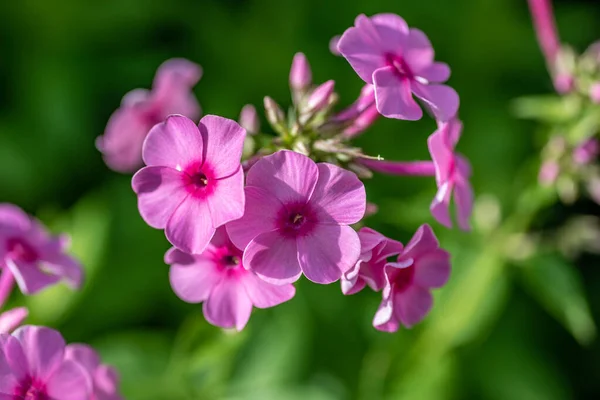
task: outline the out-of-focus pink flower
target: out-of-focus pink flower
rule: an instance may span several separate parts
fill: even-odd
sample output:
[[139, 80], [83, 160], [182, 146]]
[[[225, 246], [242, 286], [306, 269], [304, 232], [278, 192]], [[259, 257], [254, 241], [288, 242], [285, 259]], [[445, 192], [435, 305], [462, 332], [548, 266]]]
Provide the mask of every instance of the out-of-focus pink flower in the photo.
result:
[[312, 75], [311, 68], [306, 57], [303, 53], [296, 53], [293, 59], [289, 77], [290, 86], [292, 90], [301, 92], [304, 91], [311, 86], [312, 82]]
[[280, 151], [258, 161], [247, 173], [246, 206], [243, 217], [227, 225], [227, 229], [233, 243], [240, 249], [245, 249], [243, 260], [245, 266], [256, 272], [259, 277], [271, 283], [280, 284], [295, 282], [302, 273], [313, 282], [325, 284], [338, 280], [342, 274], [354, 266], [360, 255], [360, 241], [357, 234], [349, 225], [356, 223], [365, 215], [366, 198], [364, 186], [354, 173], [327, 163], [316, 163], [304, 155], [289, 151]]
[[65, 358], [65, 343], [60, 333], [50, 328], [34, 326], [23, 326], [15, 331], [12, 335], [2, 335], [1, 339], [0, 364], [0, 398], [6, 399], [59, 400], [92, 400], [92, 382], [84, 367], [75, 361]]
[[403, 248], [402, 243], [388, 238], [373, 229], [367, 228], [362, 228], [358, 233], [361, 244], [361, 254], [359, 260], [354, 267], [343, 275], [341, 281], [342, 292], [347, 295], [353, 294], [359, 292], [367, 285], [375, 291], [380, 291], [385, 285], [384, 268], [389, 257], [396, 256], [402, 252]]
[[447, 282], [450, 272], [450, 255], [444, 250], [439, 248], [439, 244], [431, 228], [427, 225], [422, 225], [418, 230], [395, 262], [387, 264], [384, 269], [385, 279], [382, 302], [374, 318], [373, 324], [376, 329], [391, 332], [397, 331], [400, 325], [410, 328], [422, 320], [429, 312], [434, 301], [430, 292], [431, 288], [440, 288]]
[[194, 120], [199, 119], [201, 112], [200, 106], [192, 91], [202, 74], [202, 70], [199, 65], [184, 59], [169, 59], [159, 67], [154, 80], [152, 90], [136, 89], [126, 94], [123, 99], [120, 107], [111, 116], [103, 136], [97, 138], [97, 147], [103, 154], [105, 162], [111, 169], [121, 172], [133, 172], [142, 165], [142, 148], [144, 140], [150, 129], [156, 124], [162, 121], [170, 114], [182, 114]]
[[83, 278], [83, 270], [77, 261], [65, 253], [69, 245], [69, 241], [65, 236], [53, 237], [49, 234], [40, 222], [29, 216], [18, 207], [8, 204], [0, 204], [0, 264], [2, 281], [10, 277], [4, 274], [12, 274], [22, 292], [26, 294], [33, 294], [52, 284], [56, 283], [62, 279], [71, 286], [77, 288], [81, 286]]
[[447, 121], [456, 115], [459, 105], [459, 97], [455, 90], [443, 84], [450, 76], [450, 68], [444, 63], [434, 62], [434, 51], [426, 35], [418, 29], [410, 29], [402, 18], [394, 14], [377, 14], [370, 18], [360, 14], [355, 21], [355, 26], [345, 31], [338, 43], [338, 49], [351, 65], [358, 75], [367, 83], [374, 85], [377, 110], [386, 117], [408, 120], [419, 120], [422, 116], [422, 110], [413, 98], [413, 94], [427, 106], [439, 121]]
[[260, 120], [259, 120], [256, 108], [252, 104], [247, 104], [242, 108], [239, 119], [239, 123], [247, 132], [247, 133], [252, 135], [257, 134], [260, 130]]
[[573, 160], [576, 164], [583, 165], [588, 164], [597, 158], [600, 152], [600, 144], [596, 138], [591, 138], [585, 140], [576, 147], [573, 152]]
[[225, 227], [221, 227], [217, 231], [210, 244], [202, 254], [192, 255], [180, 251], [174, 248], [168, 251], [165, 257], [166, 263], [171, 265], [170, 274], [171, 285], [176, 294], [183, 300], [190, 303], [196, 303], [203, 302], [203, 312], [206, 318], [211, 324], [224, 328], [234, 328], [241, 331], [248, 322], [253, 306], [259, 308], [267, 308], [275, 306], [291, 299], [295, 294], [295, 288], [292, 284], [278, 285], [273, 285], [262, 280], [242, 265], [243, 252], [232, 244], [226, 232]]
[[234, 121], [216, 116], [208, 115], [202, 118], [198, 126], [191, 120], [183, 116], [171, 116], [164, 122], [155, 126], [150, 132], [144, 144], [143, 157], [147, 167], [143, 168], [134, 175], [132, 182], [133, 189], [138, 196], [138, 208], [144, 220], [151, 226], [158, 229], [166, 228], [166, 237], [174, 246], [186, 252], [196, 254], [202, 253], [210, 241], [217, 228], [242, 216], [244, 208], [243, 173], [240, 163], [246, 131]]
[[455, 147], [460, 137], [462, 129], [462, 123], [456, 119], [447, 122], [438, 124], [438, 128], [428, 139], [428, 146], [435, 168], [435, 174], [438, 191], [430, 207], [432, 214], [437, 221], [448, 227], [452, 226], [449, 210], [452, 192], [456, 208], [456, 216], [459, 227], [464, 230], [470, 230], [469, 219], [472, 211], [473, 203], [473, 191], [469, 181], [471, 174], [471, 168], [467, 159], [455, 152]]
[[591, 85], [589, 94], [591, 101], [597, 104], [600, 104], [600, 82], [596, 82]]
[[357, 136], [373, 124], [380, 115], [376, 107], [374, 86], [366, 83], [363, 87], [359, 96], [355, 102], [334, 116], [333, 121], [346, 123], [349, 125], [343, 130], [343, 135], [349, 138]]
[[547, 186], [553, 184], [556, 180], [559, 174], [560, 170], [559, 164], [553, 160], [548, 160], [543, 163], [541, 167], [538, 175], [538, 179], [541, 184]]
[[17, 328], [26, 319], [28, 315], [28, 311], [26, 307], [19, 307], [3, 312], [0, 316], [0, 334], [7, 334], [11, 332]]
[[119, 378], [117, 372], [111, 367], [101, 363], [99, 356], [90, 346], [83, 344], [71, 344], [66, 346], [65, 351], [65, 360], [71, 360], [82, 366], [87, 373], [92, 385], [92, 395], [85, 400], [123, 400], [123, 398], [119, 393]]
[[557, 73], [553, 79], [553, 83], [556, 91], [560, 94], [566, 94], [570, 92], [574, 89], [575, 85], [575, 77], [569, 73]]

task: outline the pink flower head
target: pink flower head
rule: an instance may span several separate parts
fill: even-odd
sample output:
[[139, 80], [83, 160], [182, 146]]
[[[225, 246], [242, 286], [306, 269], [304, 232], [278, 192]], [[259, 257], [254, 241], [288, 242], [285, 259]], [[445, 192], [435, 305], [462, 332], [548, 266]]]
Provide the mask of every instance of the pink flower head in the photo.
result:
[[434, 51], [426, 35], [418, 29], [409, 28], [402, 18], [394, 14], [377, 14], [370, 18], [360, 14], [355, 21], [355, 26], [346, 30], [339, 41], [338, 49], [351, 65], [362, 80], [375, 86], [375, 95], [377, 108], [381, 114], [387, 117], [408, 120], [419, 120], [422, 116], [422, 111], [413, 98], [413, 94], [427, 106], [439, 121], [448, 121], [458, 112], [459, 98], [455, 90], [443, 84], [450, 76], [450, 68], [444, 63], [434, 62]]
[[471, 170], [468, 160], [454, 151], [456, 145], [460, 137], [462, 129], [462, 123], [456, 119], [447, 122], [438, 124], [438, 128], [428, 139], [429, 151], [433, 160], [438, 191], [430, 207], [432, 214], [437, 221], [448, 227], [452, 226], [449, 211], [450, 198], [453, 192], [456, 206], [458, 226], [465, 231], [470, 229], [469, 220], [473, 205], [473, 191], [469, 181]]
[[242, 218], [227, 225], [227, 229], [233, 243], [239, 248], [244, 250], [243, 263], [265, 281], [276, 284], [284, 284], [296, 281], [302, 273], [313, 282], [325, 284], [338, 280], [342, 274], [354, 266], [360, 255], [360, 241], [356, 232], [349, 226], [359, 221], [365, 213], [366, 199], [364, 186], [354, 173], [327, 163], [316, 163], [304, 155], [290, 151], [279, 151], [274, 154], [263, 158], [251, 167], [247, 175], [246, 208]]
[[166, 237], [174, 246], [186, 252], [196, 254], [202, 253], [210, 241], [217, 228], [232, 220], [240, 218], [244, 211], [243, 173], [240, 163], [246, 131], [234, 121], [216, 116], [208, 115], [203, 117], [197, 127], [189, 118], [181, 116], [171, 116], [151, 130], [144, 144], [143, 157], [147, 167], [143, 168], [134, 175], [132, 182], [133, 190], [137, 193], [139, 210], [144, 220], [151, 226], [158, 229], [166, 228]]
[[40, 222], [29, 216], [18, 207], [8, 204], [0, 204], [0, 264], [1, 274], [12, 274], [22, 292], [26, 294], [32, 294], [63, 279], [71, 286], [77, 288], [81, 286], [83, 278], [83, 272], [79, 263], [64, 252], [69, 247], [69, 241], [65, 236], [53, 237], [49, 234]]
[[3, 312], [0, 316], [0, 334], [6, 334], [11, 332], [17, 328], [27, 318], [28, 314], [28, 309], [25, 307], [19, 307]]
[[396, 256], [402, 252], [403, 247], [402, 243], [388, 238], [373, 229], [367, 228], [362, 228], [358, 233], [361, 244], [361, 254], [359, 259], [355, 266], [344, 274], [341, 280], [342, 292], [347, 295], [353, 294], [359, 292], [367, 285], [375, 291], [380, 291], [385, 285], [384, 268], [389, 257]]
[[2, 335], [0, 339], [1, 343], [0, 360], [0, 398], [5, 399], [40, 400], [90, 400], [92, 393], [92, 382], [85, 369], [78, 363], [65, 357], [65, 343], [60, 333], [50, 328], [34, 326], [25, 326], [18, 329], [11, 335]]
[[431, 228], [427, 225], [422, 225], [417, 231], [402, 253], [398, 257], [397, 262], [389, 263], [384, 267], [385, 285], [383, 291], [383, 300], [374, 318], [373, 324], [376, 329], [390, 332], [397, 331], [400, 325], [409, 328], [421, 321], [429, 312], [433, 303], [433, 299], [429, 289], [442, 287], [447, 281], [450, 273], [450, 255], [444, 250], [439, 248], [439, 244]]
[[357, 136], [373, 124], [380, 115], [376, 107], [374, 89], [373, 85], [368, 84], [364, 85], [358, 98], [354, 103], [333, 117], [335, 121], [348, 123], [348, 126], [343, 130], [343, 135], [349, 138]]
[[154, 80], [152, 90], [136, 89], [126, 94], [123, 99], [120, 108], [113, 113], [107, 125], [104, 135], [98, 138], [97, 147], [103, 153], [105, 162], [111, 169], [121, 172], [133, 172], [142, 165], [142, 145], [147, 134], [154, 125], [162, 121], [170, 114], [182, 114], [196, 121], [200, 117], [201, 109], [192, 91], [202, 74], [201, 66], [184, 59], [169, 59], [159, 67]]
[[171, 265], [170, 274], [170, 279], [174, 292], [183, 300], [190, 303], [203, 302], [203, 312], [205, 317], [211, 324], [225, 328], [235, 328], [239, 331], [243, 329], [248, 321], [253, 307], [266, 308], [275, 306], [291, 299], [295, 294], [295, 289], [293, 285], [287, 284], [279, 286], [268, 283], [260, 279], [252, 272], [244, 268], [242, 264], [242, 251], [233, 245], [229, 239], [225, 227], [221, 227], [217, 231], [209, 245], [203, 253], [198, 255], [190, 255], [174, 248], [168, 251], [165, 257], [166, 263]]
[[111, 367], [101, 363], [99, 356], [90, 346], [82, 344], [71, 344], [66, 346], [65, 351], [65, 359], [74, 361], [84, 368], [87, 373], [92, 384], [92, 395], [85, 400], [123, 400], [123, 398], [119, 393], [119, 378], [117, 372]]

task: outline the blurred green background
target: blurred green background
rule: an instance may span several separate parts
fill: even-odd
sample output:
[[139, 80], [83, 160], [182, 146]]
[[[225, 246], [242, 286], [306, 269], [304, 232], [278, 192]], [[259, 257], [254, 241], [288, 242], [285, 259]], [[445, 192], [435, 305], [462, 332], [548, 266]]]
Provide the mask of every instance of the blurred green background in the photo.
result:
[[[162, 255], [169, 246], [162, 232], [150, 228], [140, 219], [128, 176], [108, 171], [93, 143], [124, 94], [135, 87], [150, 87], [157, 65], [170, 57], [184, 57], [203, 65], [204, 76], [194, 90], [205, 112], [236, 119], [243, 104], [254, 103], [260, 110], [263, 96], [269, 95], [285, 106], [290, 104], [287, 79], [291, 60], [297, 50], [308, 55], [316, 82], [334, 79], [344, 105], [354, 101], [362, 83], [344, 59], [329, 54], [328, 39], [349, 27], [358, 13], [396, 12], [429, 35], [439, 60], [452, 66], [451, 85], [459, 91], [465, 131], [458, 147], [473, 163], [476, 195], [500, 204], [503, 215], [510, 214], [519, 188], [514, 179], [524, 164], [536, 164], [535, 124], [514, 118], [509, 102], [519, 96], [553, 91], [539, 52], [524, 0], [321, 1], [255, 0], [170, 1], [120, 0], [89, 1], [63, 0], [20, 0], [0, 3], [0, 201], [15, 203], [41, 218], [56, 232], [67, 231], [73, 236], [73, 252], [84, 262], [88, 277], [84, 290], [75, 294], [62, 285], [27, 299], [14, 295], [13, 304], [27, 303], [32, 313], [28, 322], [58, 327], [69, 341], [89, 342], [100, 351], [104, 360], [120, 368], [124, 397], [134, 400], [239, 399], [552, 399], [595, 398], [600, 395], [600, 351], [591, 316], [600, 321], [600, 276], [597, 257], [585, 253], [576, 259], [565, 276], [542, 280], [522, 280], [523, 269], [486, 252], [492, 236], [478, 228], [472, 235], [444, 228], [432, 220], [427, 208], [436, 190], [433, 179], [377, 176], [367, 184], [368, 196], [381, 210], [367, 221], [368, 225], [404, 242], [424, 221], [432, 224], [444, 247], [452, 252], [454, 269], [450, 284], [436, 294], [436, 306], [428, 319], [413, 329], [391, 334], [376, 331], [370, 323], [381, 297], [367, 290], [349, 298], [342, 295], [338, 284], [319, 286], [300, 280], [296, 298], [274, 309], [255, 311], [243, 333], [224, 332], [204, 322], [200, 306], [183, 303], [171, 291]], [[427, 158], [426, 137], [436, 126], [428, 119], [413, 123], [381, 119], [357, 141], [367, 152], [398, 160]], [[582, 50], [599, 36], [600, 4], [596, 1], [563, 0], [555, 3], [562, 38]], [[597, 206], [582, 200], [573, 207], [547, 206], [534, 223], [538, 229], [559, 225], [575, 214], [597, 212]], [[551, 255], [538, 262], [543, 267], [564, 261]]]

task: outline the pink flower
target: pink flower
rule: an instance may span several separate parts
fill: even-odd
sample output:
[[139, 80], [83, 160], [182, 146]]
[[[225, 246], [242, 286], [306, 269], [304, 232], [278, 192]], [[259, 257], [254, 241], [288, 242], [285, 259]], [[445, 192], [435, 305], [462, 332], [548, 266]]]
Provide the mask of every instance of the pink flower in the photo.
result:
[[433, 160], [438, 191], [430, 207], [432, 214], [437, 221], [448, 227], [452, 226], [449, 212], [450, 196], [454, 193], [458, 224], [461, 229], [470, 230], [469, 220], [473, 205], [473, 191], [469, 181], [471, 170], [468, 160], [454, 151], [456, 145], [460, 137], [462, 129], [462, 123], [456, 119], [447, 122], [438, 124], [438, 130], [428, 137], [428, 143], [429, 151]]
[[289, 80], [290, 86], [293, 91], [303, 92], [311, 86], [312, 82], [312, 73], [310, 65], [306, 57], [303, 53], [296, 53], [293, 58], [292, 65], [290, 71]]
[[598, 156], [600, 152], [600, 144], [596, 138], [590, 138], [583, 141], [574, 149], [573, 154], [573, 160], [576, 164], [581, 165], [585, 165], [590, 163], [595, 160]]
[[364, 85], [358, 98], [354, 103], [333, 117], [334, 121], [347, 123], [348, 125], [343, 132], [343, 136], [350, 138], [357, 136], [373, 124], [380, 115], [376, 107], [374, 89], [373, 85], [368, 84]]
[[71, 344], [66, 346], [65, 351], [65, 360], [71, 360], [79, 364], [86, 372], [92, 384], [92, 395], [85, 400], [123, 400], [123, 398], [119, 393], [119, 378], [117, 372], [111, 367], [107, 365], [101, 364], [99, 356], [90, 346], [82, 344]]
[[346, 295], [354, 294], [360, 291], [367, 285], [375, 291], [381, 290], [385, 284], [384, 269], [388, 258], [400, 254], [403, 248], [402, 243], [388, 238], [373, 229], [367, 228], [362, 228], [358, 233], [361, 244], [361, 254], [359, 259], [355, 266], [344, 274], [341, 280], [342, 292]]
[[162, 121], [170, 114], [182, 114], [196, 121], [200, 117], [201, 109], [191, 90], [203, 75], [200, 66], [185, 59], [171, 59], [163, 63], [157, 71], [152, 90], [136, 89], [126, 94], [122, 100], [121, 107], [112, 114], [105, 131], [104, 136], [99, 137], [97, 141], [97, 147], [103, 153], [105, 161], [109, 167], [116, 171], [123, 172], [133, 172], [142, 165], [142, 145], [147, 134], [154, 125]]
[[346, 30], [339, 41], [338, 49], [351, 65], [358, 75], [367, 83], [374, 85], [377, 110], [386, 117], [408, 120], [419, 120], [422, 116], [422, 111], [413, 98], [413, 94], [429, 108], [438, 120], [447, 121], [456, 114], [459, 104], [459, 98], [455, 90], [443, 84], [450, 76], [450, 69], [445, 63], [434, 62], [434, 51], [426, 35], [418, 29], [410, 29], [402, 18], [393, 14], [378, 14], [370, 18], [360, 14], [355, 21], [355, 26]]
[[260, 121], [257, 112], [256, 108], [250, 104], [246, 104], [242, 109], [238, 120], [240, 125], [246, 130], [248, 134], [253, 135], [259, 133], [260, 129]]
[[[8, 204], [0, 204], [0, 263], [3, 292], [5, 291], [5, 279], [11, 280], [9, 273], [13, 276], [22, 292], [26, 294], [32, 294], [63, 279], [70, 285], [77, 288], [81, 286], [83, 278], [83, 272], [79, 263], [64, 252], [69, 246], [69, 240], [65, 236], [52, 237], [46, 230], [40, 222], [29, 216], [18, 207]], [[12, 283], [8, 282], [6, 289], [12, 289]]]
[[6, 334], [11, 332], [17, 328], [26, 319], [28, 315], [28, 311], [26, 307], [19, 307], [3, 312], [0, 316], [0, 334]]
[[227, 229], [233, 243], [239, 248], [244, 250], [243, 263], [265, 281], [276, 284], [295, 282], [303, 272], [310, 281], [325, 284], [338, 280], [344, 272], [354, 266], [360, 254], [360, 241], [356, 232], [349, 226], [359, 221], [365, 213], [366, 199], [364, 186], [354, 173], [327, 163], [316, 163], [304, 155], [289, 151], [280, 151], [258, 161], [248, 172], [247, 179], [245, 212], [242, 218], [227, 225]]
[[176, 294], [183, 300], [190, 303], [196, 303], [203, 302], [203, 312], [206, 318], [211, 324], [225, 328], [235, 328], [239, 331], [243, 329], [248, 321], [253, 307], [266, 308], [275, 306], [291, 299], [295, 294], [295, 289], [291, 283], [279, 286], [268, 283], [260, 279], [252, 272], [244, 268], [242, 264], [242, 252], [231, 243], [224, 226], [217, 230], [210, 244], [202, 254], [192, 255], [180, 251], [174, 248], [168, 251], [165, 257], [166, 263], [171, 265], [170, 274], [171, 285]]
[[384, 269], [385, 277], [385, 285], [383, 291], [383, 300], [374, 318], [373, 324], [376, 329], [390, 332], [397, 331], [400, 325], [409, 328], [421, 321], [429, 312], [433, 303], [433, 299], [429, 289], [442, 287], [447, 281], [450, 273], [449, 253], [439, 248], [439, 244], [431, 228], [427, 225], [422, 225], [417, 231], [402, 253], [398, 257], [397, 262], [387, 264]]
[[203, 117], [197, 127], [189, 118], [181, 116], [171, 116], [164, 122], [155, 126], [150, 132], [144, 144], [143, 153], [144, 162], [149, 166], [143, 168], [134, 175], [132, 182], [133, 190], [138, 194], [138, 206], [143, 219], [152, 227], [165, 230], [167, 239], [176, 247], [186, 252], [196, 254], [202, 253], [210, 241], [217, 228], [242, 216], [244, 208], [243, 173], [240, 163], [246, 132], [234, 121], [216, 116], [208, 115]]
[[92, 386], [90, 378], [83, 367], [78, 363], [65, 357], [65, 343], [59, 332], [45, 327], [31, 326], [25, 326], [20, 328], [11, 335], [2, 335], [0, 339], [2, 346], [0, 353], [0, 398], [30, 400], [91, 400]]

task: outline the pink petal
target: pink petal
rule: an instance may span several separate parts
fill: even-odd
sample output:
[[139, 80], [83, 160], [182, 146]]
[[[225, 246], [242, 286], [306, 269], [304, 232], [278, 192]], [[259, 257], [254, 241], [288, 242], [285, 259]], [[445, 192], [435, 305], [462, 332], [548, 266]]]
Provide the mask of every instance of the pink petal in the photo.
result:
[[[362, 227], [358, 232], [359, 237], [361, 244], [361, 260], [365, 261], [369, 261], [372, 255], [371, 253], [376, 247], [387, 239], [385, 236], [378, 232], [373, 229], [366, 227]], [[369, 256], [365, 258], [366, 254]]]
[[212, 290], [220, 283], [224, 275], [218, 269], [213, 261], [201, 256], [196, 256], [193, 264], [187, 265], [173, 264], [170, 269], [169, 277], [170, 277], [171, 286], [178, 297], [189, 303], [198, 303], [208, 299]]
[[81, 365], [74, 361], [70, 360], [65, 360], [60, 365], [52, 374], [46, 384], [46, 390], [51, 399], [56, 400], [79, 400], [88, 399], [93, 392], [92, 383], [91, 378]]
[[201, 254], [209, 243], [215, 232], [215, 228], [213, 227], [208, 206], [204, 200], [189, 197], [183, 201], [171, 216], [167, 224], [165, 232], [167, 239], [177, 248], [185, 252], [193, 254]]
[[442, 83], [448, 80], [450, 76], [451, 71], [448, 65], [444, 63], [435, 62], [419, 71], [417, 75], [425, 79], [430, 83]]
[[60, 364], [64, 355], [65, 344], [64, 340], [59, 332], [49, 328], [37, 326], [28, 326], [19, 327], [12, 335], [20, 342], [27, 361], [28, 369], [32, 377], [45, 381], [50, 375]]
[[439, 188], [430, 206], [430, 211], [435, 219], [440, 223], [448, 228], [452, 228], [452, 222], [450, 216], [449, 210], [450, 206], [450, 199], [452, 191], [452, 186], [447, 182], [442, 184]]
[[43, 272], [38, 265], [19, 261], [7, 260], [4, 262], [14, 277], [20, 289], [23, 293], [28, 295], [36, 293], [43, 289], [56, 283], [60, 280], [60, 277]]
[[198, 127], [202, 135], [205, 146], [205, 155], [204, 162], [211, 167], [214, 174], [218, 179], [230, 176], [238, 171], [240, 164], [246, 131], [235, 121], [222, 117], [211, 115], [207, 115], [201, 119]]
[[164, 262], [169, 265], [176, 264], [185, 265], [189, 265], [195, 263], [195, 258], [192, 254], [186, 253], [174, 247], [171, 248], [165, 253]]
[[254, 273], [249, 272], [240, 277], [240, 279], [248, 296], [255, 307], [260, 308], [267, 308], [275, 306], [287, 301], [293, 298], [295, 294], [295, 290], [294, 286], [290, 284], [280, 285], [274, 285], [266, 282], [257, 277]]
[[202, 161], [205, 148], [202, 136], [198, 128], [192, 120], [180, 115], [170, 115], [165, 121], [154, 126], [147, 135], [143, 148], [143, 158], [145, 163], [149, 166], [165, 166], [181, 171], [191, 164]]
[[118, 393], [119, 381], [118, 375], [113, 368], [105, 365], [101, 365], [96, 370], [94, 376], [95, 395], [97, 400], [124, 400]]
[[[404, 19], [397, 15], [392, 13], [381, 13], [372, 16], [371, 20], [377, 27], [383, 40], [389, 42], [390, 45], [395, 45], [397, 50], [399, 45], [404, 43], [409, 32], [408, 26]], [[388, 28], [383, 31], [382, 28]]]
[[365, 263], [358, 261], [355, 266], [343, 274], [340, 279], [342, 292], [345, 295], [351, 295], [359, 292], [366, 286], [366, 282], [360, 278], [359, 274], [361, 270], [361, 266]]
[[11, 383], [14, 384], [18, 381], [21, 381], [31, 374], [28, 361], [21, 344], [16, 337], [4, 334], [1, 337], [1, 346], [4, 353], [4, 357], [7, 364], [10, 367], [11, 377], [3, 377], [0, 381], [0, 388], [4, 391], [10, 388]]
[[100, 364], [100, 360], [98, 354], [90, 346], [83, 344], [71, 344], [66, 346], [65, 351], [65, 356], [64, 356], [66, 360], [72, 360], [80, 364], [87, 371], [92, 375], [95, 370]]
[[409, 258], [416, 259], [425, 254], [439, 250], [439, 243], [431, 227], [427, 224], [422, 224], [417, 230], [405, 248], [402, 254], [402, 259], [407, 259]]
[[412, 72], [416, 75], [419, 75], [422, 70], [432, 65], [434, 58], [434, 51], [428, 38], [422, 31], [412, 28], [410, 31], [403, 55]]
[[203, 73], [202, 68], [197, 64], [182, 58], [172, 58], [162, 63], [158, 68], [153, 85], [154, 88], [159, 89], [163, 87], [163, 86], [169, 88], [175, 79], [189, 87], [193, 87], [200, 79]]
[[227, 231], [233, 243], [240, 249], [245, 249], [249, 242], [263, 232], [271, 231], [277, 229], [277, 218], [278, 212], [284, 208], [283, 204], [269, 192], [263, 188], [251, 186], [245, 187], [245, 210], [242, 218], [231, 222], [226, 225]]
[[252, 303], [236, 278], [230, 278], [228, 279], [223, 279], [212, 291], [208, 299], [203, 305], [203, 311], [206, 319], [212, 324], [224, 328], [234, 328], [240, 332], [248, 322], [252, 309]]
[[183, 178], [183, 173], [168, 167], [153, 166], [143, 168], [134, 175], [132, 181], [132, 185], [133, 189], [138, 196], [138, 208], [144, 221], [154, 228], [161, 229], [165, 228], [170, 217], [189, 194], [185, 188], [185, 184]]
[[400, 78], [396, 76], [393, 67], [384, 67], [376, 70], [373, 74], [373, 83], [375, 87], [375, 91], [376, 105], [379, 112], [386, 117], [407, 120], [419, 120], [422, 116], [422, 110], [415, 101], [412, 96], [411, 87], [411, 82], [406, 78]]
[[450, 254], [441, 249], [421, 256], [415, 266], [415, 270], [414, 281], [420, 286], [426, 288], [438, 288], [444, 286], [449, 279], [451, 267], [450, 262]]
[[368, 83], [373, 83], [373, 72], [377, 69], [383, 67], [385, 63], [384, 55], [378, 43], [380, 41], [367, 31], [361, 28], [352, 27], [346, 30], [338, 42], [337, 48], [342, 55], [350, 64], [361, 79]]
[[207, 203], [213, 227], [217, 228], [228, 222], [239, 219], [243, 216], [245, 204], [244, 185], [244, 174], [242, 168], [238, 164], [238, 169], [236, 173], [227, 178], [221, 179], [214, 183], [214, 190], [212, 194], [204, 199]]
[[401, 322], [405, 327], [410, 328], [424, 319], [431, 309], [433, 304], [433, 298], [430, 292], [426, 289], [415, 285], [413, 285], [400, 294], [396, 294], [394, 298], [396, 310]]
[[53, 254], [49, 255], [44, 255], [43, 260], [44, 268], [53, 274], [65, 280], [67, 284], [74, 288], [80, 288], [83, 282], [84, 273], [80, 263], [69, 255], [63, 254]]
[[193, 120], [197, 120], [200, 116], [201, 110], [197, 100], [191, 89], [199, 80], [202, 74], [202, 70], [200, 66], [185, 59], [171, 59], [163, 63], [158, 69], [153, 86], [153, 101], [155, 106], [160, 109], [162, 115], [179, 114], [183, 115]]
[[28, 309], [25, 307], [19, 307], [3, 312], [0, 316], [0, 334], [10, 333], [20, 325], [27, 318], [28, 314]]
[[347, 271], [354, 267], [360, 256], [360, 241], [358, 235], [351, 227], [347, 226], [326, 225], [318, 224], [309, 235], [297, 237], [298, 258], [302, 271], [307, 278], [315, 283], [328, 284], [338, 280]]
[[6, 203], [0, 203], [0, 215], [1, 227], [11, 227], [11, 228], [23, 231], [27, 231], [32, 224], [32, 219], [22, 210], [18, 207], [14, 205]]
[[455, 185], [454, 190], [454, 199], [456, 207], [456, 215], [458, 224], [461, 229], [465, 231], [470, 231], [470, 224], [469, 220], [471, 215], [474, 199], [473, 189], [467, 181], [463, 182], [458, 181]]
[[281, 150], [271, 155], [262, 158], [252, 166], [248, 173], [246, 182], [247, 186], [254, 186], [259, 187], [269, 192], [280, 201], [286, 205], [293, 203], [306, 203], [312, 194], [318, 178], [318, 168], [314, 161], [306, 156], [296, 152], [285, 150]]
[[429, 151], [433, 161], [435, 169], [436, 181], [439, 186], [450, 179], [450, 177], [452, 170], [451, 166], [452, 166], [454, 155], [445, 137], [444, 130], [438, 129], [428, 137], [427, 143]]
[[436, 118], [441, 121], [447, 121], [456, 116], [460, 103], [458, 94], [454, 89], [446, 85], [434, 84], [424, 85], [417, 82], [412, 82], [412, 90], [415, 95], [427, 105]]
[[121, 101], [121, 107], [134, 107], [146, 102], [150, 99], [151, 95], [150, 91], [146, 89], [142, 89], [138, 88], [139, 89], [134, 89], [130, 91], [124, 95]]
[[318, 171], [318, 179], [312, 195], [310, 199], [310, 204], [315, 207], [318, 217], [319, 223], [350, 225], [359, 221], [363, 218], [366, 207], [366, 192], [363, 184], [354, 173], [328, 163], [317, 163]]
[[287, 238], [280, 230], [274, 230], [260, 234], [249, 243], [244, 252], [243, 259], [243, 265], [248, 269], [252, 270], [262, 279], [269, 283], [278, 285], [282, 285], [294, 282], [299, 278], [302, 272], [298, 260], [298, 250], [295, 238]]
[[390, 332], [396, 332], [399, 328], [399, 321], [395, 313], [393, 299], [384, 297], [374, 317], [373, 326], [377, 329], [381, 331]]

